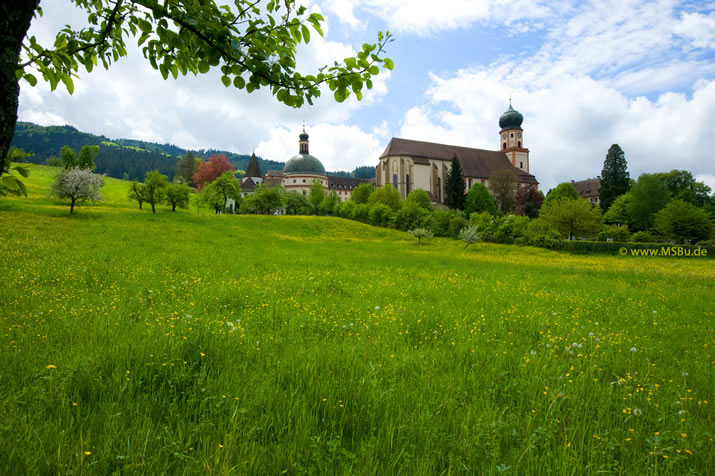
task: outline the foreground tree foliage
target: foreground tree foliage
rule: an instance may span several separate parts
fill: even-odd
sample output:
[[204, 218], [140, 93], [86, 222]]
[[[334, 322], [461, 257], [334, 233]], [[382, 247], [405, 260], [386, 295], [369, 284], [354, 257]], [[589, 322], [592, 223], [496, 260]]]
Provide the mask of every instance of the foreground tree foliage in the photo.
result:
[[451, 209], [464, 209], [465, 193], [466, 186], [460, 162], [454, 155], [451, 162], [451, 167], [445, 182], [445, 204]]
[[500, 211], [507, 214], [513, 207], [518, 185], [518, 178], [514, 171], [510, 169], [503, 169], [496, 172], [489, 177], [489, 184], [491, 192]]
[[144, 186], [144, 200], [152, 206], [152, 213], [156, 213], [156, 205], [163, 202], [166, 198], [166, 191], [168, 180], [167, 176], [161, 174], [158, 170], [154, 170], [147, 173], [145, 177]]
[[670, 193], [662, 181], [654, 174], [642, 174], [630, 190], [631, 197], [627, 207], [627, 211], [634, 229], [645, 230], [652, 228], [654, 223], [655, 214], [663, 208], [670, 200]]
[[240, 195], [241, 193], [240, 184], [231, 171], [227, 171], [220, 176], [215, 180], [209, 184], [215, 192], [217, 194], [222, 198], [222, 209], [225, 210], [229, 204], [229, 200], [233, 200], [236, 203], [240, 201]]
[[600, 187], [599, 195], [600, 199], [600, 206], [604, 212], [608, 210], [615, 199], [629, 190], [630, 186], [630, 179], [624, 152], [618, 144], [613, 144], [609, 149], [601, 172]]
[[144, 184], [134, 180], [130, 185], [128, 193], [128, 198], [138, 202], [140, 211], [142, 208], [143, 203], [145, 200], [146, 192], [146, 188]]
[[465, 199], [464, 212], [469, 217], [472, 213], [487, 212], [492, 215], [496, 215], [497, 211], [496, 203], [486, 187], [482, 183], [476, 182], [470, 189]]
[[371, 184], [367, 183], [363, 183], [354, 188], [349, 199], [357, 204], [364, 204], [368, 203], [369, 198], [375, 189]]
[[681, 199], [673, 199], [663, 209], [659, 211], [655, 217], [655, 225], [656, 229], [668, 237], [680, 241], [686, 241], [697, 242], [702, 240], [706, 240], [710, 237], [712, 229], [712, 223], [709, 217], [705, 211], [686, 201]]
[[546, 195], [541, 206], [542, 212], [559, 202], [566, 200], [578, 200], [582, 198], [571, 182], [563, 182], [558, 185]]
[[579, 198], [578, 200], [562, 200], [546, 208], [541, 214], [541, 218], [554, 229], [564, 238], [573, 239], [577, 236], [583, 236], [590, 237], [597, 233], [600, 229], [602, 225], [601, 209], [597, 207], [593, 207], [588, 200]]
[[102, 197], [99, 191], [103, 185], [103, 176], [98, 174], [94, 174], [91, 169], [72, 168], [60, 170], [57, 174], [55, 182], [51, 186], [51, 195], [58, 198], [70, 200], [70, 214], [73, 214], [74, 208], [76, 203], [85, 201], [94, 202], [101, 201]]
[[178, 183], [172, 183], [167, 186], [166, 193], [166, 201], [168, 205], [172, 207], [172, 212], [175, 212], [177, 207], [183, 209], [187, 209], [188, 207], [190, 195], [190, 188], [184, 184]]
[[203, 161], [199, 163], [197, 171], [192, 177], [193, 184], [200, 190], [207, 184], [213, 182], [225, 173], [235, 169], [226, 156], [222, 154], [212, 155], [208, 161]]
[[292, 107], [299, 107], [321, 95], [319, 85], [326, 83], [339, 103], [353, 93], [361, 100], [363, 89], [373, 88], [372, 78], [380, 72], [380, 66], [391, 70], [393, 62], [384, 57], [384, 47], [390, 40], [390, 33], [379, 33], [377, 44], [364, 44], [358, 54], [323, 68], [311, 75], [296, 71], [296, 51], [299, 44], [310, 42], [311, 29], [322, 36], [323, 17], [318, 13], [308, 14], [305, 7], [296, 5], [294, 0], [270, 1], [237, 0], [219, 5], [215, 0], [190, 1], [128, 0], [72, 0], [73, 4], [87, 13], [87, 26], [78, 30], [68, 26], [58, 32], [53, 45], [40, 45], [35, 37], [26, 37], [32, 19], [43, 15], [39, 0], [25, 0], [14, 2], [0, 2], [0, 85], [0, 157], [3, 167], [16, 124], [20, 78], [33, 86], [37, 83], [37, 73], [54, 89], [62, 82], [71, 95], [80, 66], [90, 72], [99, 64], [106, 68], [127, 54], [126, 37], [135, 37], [146, 59], [166, 80], [170, 75], [175, 79], [180, 75], [206, 73], [213, 68], [220, 68], [222, 84], [251, 92], [267, 87], [278, 101]]

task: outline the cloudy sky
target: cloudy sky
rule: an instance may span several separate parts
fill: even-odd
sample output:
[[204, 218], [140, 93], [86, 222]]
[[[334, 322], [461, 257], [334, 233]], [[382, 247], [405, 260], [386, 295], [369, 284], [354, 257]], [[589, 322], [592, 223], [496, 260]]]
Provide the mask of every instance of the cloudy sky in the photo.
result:
[[[303, 120], [310, 135], [311, 150], [329, 170], [350, 170], [359, 165], [374, 165], [392, 136], [495, 150], [499, 149], [498, 120], [511, 96], [514, 107], [524, 115], [524, 143], [530, 150], [531, 170], [545, 191], [563, 181], [599, 176], [608, 147], [616, 142], [624, 149], [631, 175], [686, 168], [715, 189], [715, 3], [704, 1], [552, 0], [300, 0], [310, 9], [326, 16], [325, 39], [313, 33], [311, 43], [299, 50], [299, 68], [306, 73], [355, 53], [364, 42], [375, 43], [378, 31], [390, 30], [396, 40], [387, 47], [396, 69], [379, 75], [374, 88], [360, 103], [353, 99], [337, 105], [328, 91], [314, 106], [295, 110], [280, 105], [264, 90], [249, 95], [233, 88], [225, 89], [216, 73], [165, 81], [143, 58], [138, 48], [130, 48], [129, 55], [106, 71], [80, 74], [73, 96], [60, 89], [52, 93], [45, 84], [22, 84], [19, 119], [42, 124], [71, 124], [80, 130], [115, 138], [129, 138], [172, 143], [185, 148], [218, 148], [246, 154], [254, 150], [263, 158], [284, 161], [298, 152], [297, 138]], [[30, 33], [49, 42], [63, 25], [84, 26], [83, 15], [67, 0], [43, 0], [44, 17], [34, 22]]]

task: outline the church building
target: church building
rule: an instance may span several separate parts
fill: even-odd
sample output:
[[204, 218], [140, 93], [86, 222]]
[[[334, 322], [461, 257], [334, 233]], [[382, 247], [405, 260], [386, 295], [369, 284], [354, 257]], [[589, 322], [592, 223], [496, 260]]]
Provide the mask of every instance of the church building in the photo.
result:
[[398, 189], [403, 200], [413, 189], [422, 189], [429, 193], [433, 202], [443, 204], [445, 197], [444, 185], [451, 168], [452, 158], [456, 156], [460, 163], [466, 183], [467, 190], [479, 182], [489, 188], [489, 177], [496, 172], [503, 169], [513, 170], [518, 179], [520, 187], [527, 186], [538, 187], [538, 181], [529, 171], [529, 149], [525, 147], [524, 134], [522, 127], [523, 115], [513, 108], [510, 101], [509, 107], [499, 119], [499, 150], [494, 151], [398, 138], [392, 138], [381, 156], [377, 167], [376, 182], [377, 187], [389, 184]]

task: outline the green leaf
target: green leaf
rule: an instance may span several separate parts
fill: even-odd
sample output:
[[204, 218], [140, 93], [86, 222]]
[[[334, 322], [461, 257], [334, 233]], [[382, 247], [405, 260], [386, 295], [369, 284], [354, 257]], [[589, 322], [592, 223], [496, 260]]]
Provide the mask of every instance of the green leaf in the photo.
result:
[[22, 69], [17, 69], [15, 74], [16, 76], [16, 80], [18, 80], [18, 81], [22, 78], [24, 74], [24, 70]]
[[63, 82], [64, 83], [66, 87], [68, 92], [72, 95], [74, 90], [74, 87], [72, 79], [69, 75], [65, 74], [61, 76], [62, 83]]
[[348, 69], [352, 69], [356, 68], [357, 64], [357, 62], [355, 58], [353, 57], [348, 57], [350, 58], [345, 58], [345, 62], [346, 66]]
[[235, 76], [233, 82], [235, 87], [239, 89], [243, 89], [245, 86], [245, 80], [240, 76]]
[[339, 88], [341, 89], [337, 89], [334, 93], [334, 97], [337, 102], [342, 103], [347, 97], [347, 93], [348, 95], [347, 89], [343, 88]]
[[378, 75], [379, 73], [379, 69], [377, 66], [373, 65], [368, 68], [368, 72], [372, 75]]
[[310, 39], [310, 33], [308, 28], [304, 24], [301, 26], [301, 30], [303, 37], [304, 41], [306, 44], [309, 43]]
[[204, 60], [201, 60], [198, 65], [198, 69], [201, 74], [204, 74], [208, 72], [210, 68], [210, 67], [209, 63]]
[[223, 75], [222, 77], [221, 75], [221, 80], [225, 87], [229, 87], [231, 84], [231, 80], [229, 76]]
[[394, 68], [394, 64], [392, 60], [388, 58], [385, 58], [384, 61], [384, 67], [389, 70], [391, 70]]
[[37, 80], [34, 75], [30, 74], [31, 73], [26, 73], [25, 75], [24, 73], [23, 79], [24, 79], [33, 87], [36, 85], [37, 81]]
[[19, 174], [24, 177], [28, 177], [30, 173], [29, 166], [15, 166], [13, 169]]
[[7, 175], [6, 175], [1, 178], [3, 186], [10, 190], [15, 192], [19, 191], [19, 185], [18, 187], [19, 180], [15, 177]]
[[137, 20], [139, 28], [141, 29], [143, 33], [148, 33], [152, 31], [152, 27], [151, 23], [147, 21], [142, 19]]

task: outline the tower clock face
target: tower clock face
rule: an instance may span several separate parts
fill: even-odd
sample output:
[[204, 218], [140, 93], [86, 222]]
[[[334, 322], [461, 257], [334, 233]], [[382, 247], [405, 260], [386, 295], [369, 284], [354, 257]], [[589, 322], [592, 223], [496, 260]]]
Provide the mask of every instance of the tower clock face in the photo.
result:
[[507, 138], [507, 134], [505, 132], [502, 136], [502, 139], [506, 139]]
[[517, 135], [518, 138], [521, 138], [522, 137], [522, 133], [520, 132], [518, 132]]

